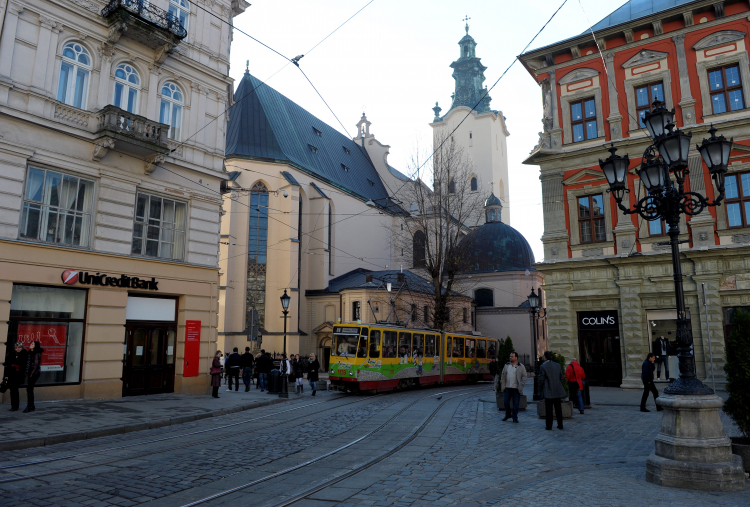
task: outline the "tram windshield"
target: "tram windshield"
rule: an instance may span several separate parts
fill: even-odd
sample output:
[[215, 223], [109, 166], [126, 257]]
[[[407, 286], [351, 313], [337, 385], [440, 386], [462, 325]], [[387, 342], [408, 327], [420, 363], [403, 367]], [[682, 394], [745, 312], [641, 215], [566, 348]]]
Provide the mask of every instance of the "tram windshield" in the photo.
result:
[[357, 350], [357, 358], [366, 358], [368, 353], [368, 336], [369, 328], [363, 327], [362, 329], [358, 347]]
[[360, 328], [358, 327], [350, 328], [346, 327], [334, 326], [333, 343], [332, 355], [346, 357], [354, 357], [356, 354]]

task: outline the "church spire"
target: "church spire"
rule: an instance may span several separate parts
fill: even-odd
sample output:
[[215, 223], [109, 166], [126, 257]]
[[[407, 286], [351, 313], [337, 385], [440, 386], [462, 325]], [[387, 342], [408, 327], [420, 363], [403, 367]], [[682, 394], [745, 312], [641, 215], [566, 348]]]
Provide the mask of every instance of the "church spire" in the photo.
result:
[[470, 18], [467, 16], [462, 20], [466, 22], [465, 28], [466, 34], [459, 42], [460, 52], [459, 58], [450, 65], [454, 69], [453, 76], [455, 83], [455, 89], [451, 109], [460, 106], [465, 106], [474, 109], [478, 112], [490, 112], [490, 98], [483, 84], [485, 80], [484, 71], [488, 68], [481, 64], [480, 59], [476, 57], [475, 49], [477, 44], [473, 38], [468, 34], [469, 28], [468, 22]]

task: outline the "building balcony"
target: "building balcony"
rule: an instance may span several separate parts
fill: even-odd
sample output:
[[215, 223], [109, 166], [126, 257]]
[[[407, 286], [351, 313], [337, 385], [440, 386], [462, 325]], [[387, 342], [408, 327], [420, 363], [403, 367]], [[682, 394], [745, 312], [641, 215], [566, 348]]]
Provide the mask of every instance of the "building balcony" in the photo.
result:
[[171, 152], [168, 142], [169, 125], [150, 120], [142, 116], [130, 113], [113, 105], [108, 105], [97, 113], [98, 123], [95, 133], [97, 139], [94, 144], [93, 159], [100, 160], [105, 156], [109, 149], [114, 149], [117, 145], [117, 150], [148, 161], [146, 167], [146, 172], [152, 171], [156, 163], [163, 161], [165, 156]]
[[187, 32], [178, 19], [168, 12], [151, 4], [146, 0], [111, 0], [107, 6], [101, 11], [101, 15], [109, 22], [110, 30], [108, 41], [115, 44], [123, 34], [157, 51], [165, 57], [179, 42], [187, 36]]

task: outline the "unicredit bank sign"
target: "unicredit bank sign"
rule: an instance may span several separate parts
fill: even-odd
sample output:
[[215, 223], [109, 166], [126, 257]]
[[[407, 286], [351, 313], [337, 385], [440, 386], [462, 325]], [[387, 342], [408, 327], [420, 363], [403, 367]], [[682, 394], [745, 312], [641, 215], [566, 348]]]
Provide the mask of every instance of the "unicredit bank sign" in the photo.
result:
[[616, 309], [609, 311], [583, 312], [578, 312], [578, 326], [579, 330], [618, 330], [619, 326]]
[[68, 269], [63, 272], [61, 277], [64, 284], [73, 285], [77, 283], [89, 285], [151, 290], [158, 291], [158, 282], [153, 277], [149, 280], [136, 277], [130, 277], [126, 275], [121, 275], [118, 277], [110, 276], [105, 273], [95, 272], [97, 273], [81, 272], [76, 270]]

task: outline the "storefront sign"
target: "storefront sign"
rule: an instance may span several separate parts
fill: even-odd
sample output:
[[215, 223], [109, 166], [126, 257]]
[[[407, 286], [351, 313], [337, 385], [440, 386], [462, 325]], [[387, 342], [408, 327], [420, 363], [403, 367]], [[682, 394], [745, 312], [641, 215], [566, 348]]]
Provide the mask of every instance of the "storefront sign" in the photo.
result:
[[62, 275], [62, 280], [64, 284], [72, 285], [76, 283], [99, 286], [105, 286], [127, 288], [151, 290], [158, 291], [158, 283], [153, 276], [151, 280], [141, 279], [137, 277], [130, 277], [126, 275], [122, 275], [118, 278], [109, 276], [98, 272], [94, 274], [87, 272], [81, 272], [69, 269], [64, 271]]
[[23, 343], [24, 347], [28, 349], [30, 344], [35, 341], [39, 341], [43, 350], [41, 361], [41, 371], [60, 371], [64, 370], [65, 362], [65, 351], [66, 347], [68, 326], [67, 324], [19, 323], [18, 328], [17, 341]]
[[183, 377], [191, 377], [198, 376], [199, 359], [200, 351], [201, 321], [197, 320], [187, 320], [185, 330], [185, 353], [183, 373]]
[[583, 312], [578, 312], [578, 328], [581, 330], [618, 330], [619, 328], [616, 309], [609, 311]]

